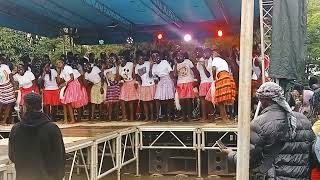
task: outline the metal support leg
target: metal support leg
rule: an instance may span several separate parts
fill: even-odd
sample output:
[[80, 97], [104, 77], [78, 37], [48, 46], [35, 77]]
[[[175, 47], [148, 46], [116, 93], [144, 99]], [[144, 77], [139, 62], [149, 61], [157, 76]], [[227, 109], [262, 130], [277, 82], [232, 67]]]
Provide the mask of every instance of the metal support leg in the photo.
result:
[[135, 133], [135, 140], [134, 138], [135, 144], [135, 149], [136, 165], [136, 176], [140, 176], [139, 171], [139, 133], [137, 130]]
[[3, 171], [3, 180], [8, 180], [8, 176], [9, 172], [8, 174], [8, 169], [7, 166], [5, 171]]
[[198, 178], [201, 178], [201, 131], [200, 133], [198, 129], [197, 134], [197, 164], [198, 170], [197, 168], [198, 172]]
[[117, 162], [117, 180], [120, 180], [121, 178], [121, 156], [122, 158], [121, 154], [122, 156], [121, 150], [122, 146], [121, 148], [121, 141], [122, 137], [120, 134], [118, 138], [117, 136], [116, 144], [117, 148], [116, 152]]
[[91, 162], [90, 163], [90, 170], [91, 180], [97, 180], [97, 167], [98, 151], [98, 146], [96, 142], [95, 141], [91, 147], [90, 152], [91, 159], [90, 157]]

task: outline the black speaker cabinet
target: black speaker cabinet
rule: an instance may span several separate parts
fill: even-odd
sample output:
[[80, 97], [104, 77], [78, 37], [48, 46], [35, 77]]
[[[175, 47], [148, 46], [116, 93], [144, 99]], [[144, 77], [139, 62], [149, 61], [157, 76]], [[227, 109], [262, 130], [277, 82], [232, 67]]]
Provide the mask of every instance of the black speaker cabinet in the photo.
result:
[[231, 175], [229, 174], [233, 173], [233, 169], [228, 163], [227, 155], [219, 151], [213, 150], [208, 150], [208, 175]]
[[149, 153], [149, 173], [152, 174], [165, 174], [172, 175], [179, 174], [196, 175], [197, 160], [196, 159], [196, 151], [190, 150], [175, 150], [161, 149], [157, 149], [155, 150], [150, 150]]
[[169, 152], [168, 150], [158, 149], [153, 149], [149, 151], [149, 173], [152, 174], [166, 174], [168, 171], [168, 162], [169, 158], [168, 154]]

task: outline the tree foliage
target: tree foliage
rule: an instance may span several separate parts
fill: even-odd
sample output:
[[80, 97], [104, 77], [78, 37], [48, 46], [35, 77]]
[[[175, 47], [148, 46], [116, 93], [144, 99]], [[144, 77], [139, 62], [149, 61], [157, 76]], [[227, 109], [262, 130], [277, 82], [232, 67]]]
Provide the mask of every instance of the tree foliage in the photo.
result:
[[0, 28], [0, 53], [5, 53], [10, 59], [12, 61], [16, 63], [20, 61], [20, 57], [27, 54], [34, 58], [41, 58], [44, 54], [48, 54], [53, 61], [57, 60], [60, 56], [60, 55], [70, 51], [84, 55], [89, 52], [93, 52], [97, 55], [103, 52], [110, 53], [112, 52], [117, 53], [125, 47], [121, 45], [95, 45], [91, 46], [83, 45], [79, 45], [71, 46], [69, 37], [48, 38], [44, 37], [40, 37], [23, 32], [10, 29], [6, 28]]
[[320, 61], [320, 14], [320, 1], [318, 0], [309, 0], [308, 7], [307, 27], [307, 51], [309, 58]]

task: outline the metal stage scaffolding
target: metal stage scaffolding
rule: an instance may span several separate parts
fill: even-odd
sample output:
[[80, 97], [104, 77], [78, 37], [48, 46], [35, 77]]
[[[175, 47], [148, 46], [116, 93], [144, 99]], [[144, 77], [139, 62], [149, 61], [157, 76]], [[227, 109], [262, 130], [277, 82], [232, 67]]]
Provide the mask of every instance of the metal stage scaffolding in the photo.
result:
[[[66, 168], [67, 171], [64, 180], [71, 180], [75, 174], [79, 174], [81, 169], [84, 170], [86, 179], [91, 180], [98, 180], [111, 173], [117, 171], [117, 179], [120, 180], [121, 170], [122, 168], [132, 162], [136, 161], [136, 174], [139, 175], [138, 162], [138, 141], [139, 139], [137, 127], [132, 127], [128, 128], [123, 128], [118, 130], [92, 137], [64, 137], [67, 161], [70, 162]], [[5, 157], [2, 165], [0, 162], [0, 180], [15, 180], [15, 173], [14, 164], [10, 163], [8, 157]], [[105, 163], [113, 166], [109, 169], [104, 168]], [[0, 141], [3, 141], [7, 144], [8, 139], [4, 139]]]
[[[66, 149], [69, 159], [69, 172], [66, 173], [65, 179], [71, 180], [75, 174], [79, 174], [80, 170], [84, 170], [84, 176], [89, 180], [97, 180], [116, 172], [117, 178], [119, 180], [121, 179], [121, 169], [128, 164], [135, 162], [136, 171], [135, 174], [139, 177], [139, 150], [154, 150], [158, 149], [165, 150], [177, 150], [194, 151], [194, 157], [196, 161], [196, 165], [195, 170], [198, 177], [202, 176], [201, 166], [202, 167], [201, 159], [205, 151], [216, 151], [218, 148], [215, 142], [219, 139], [232, 149], [236, 149], [237, 129], [236, 124], [226, 125], [219, 125], [212, 123], [174, 123], [149, 123], [141, 125], [136, 125], [126, 128], [119, 128], [107, 133], [103, 133], [93, 137], [64, 137]], [[0, 164], [0, 180], [15, 180], [14, 164]], [[70, 139], [77, 139], [73, 141]]]
[[[138, 126], [139, 133], [140, 137], [140, 150], [149, 149], [160, 149], [183, 150], [194, 150], [196, 153], [196, 158], [197, 164], [196, 168], [197, 176], [200, 178], [202, 175], [201, 170], [201, 161], [202, 151], [208, 150], [217, 150], [218, 148], [215, 142], [219, 139], [223, 141], [228, 137], [229, 139], [226, 144], [229, 147], [236, 150], [237, 129], [234, 125], [226, 126], [216, 126], [215, 124], [205, 123], [168, 123], [158, 124], [154, 123], [154, 124]], [[145, 140], [147, 135], [149, 138], [148, 142]]]

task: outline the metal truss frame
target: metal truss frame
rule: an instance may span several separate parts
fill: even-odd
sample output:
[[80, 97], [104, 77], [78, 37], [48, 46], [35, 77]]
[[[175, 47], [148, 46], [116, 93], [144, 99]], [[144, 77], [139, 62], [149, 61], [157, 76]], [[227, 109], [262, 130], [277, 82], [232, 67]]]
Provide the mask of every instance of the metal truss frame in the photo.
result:
[[[201, 137], [201, 148], [203, 151], [206, 150], [219, 150], [219, 148], [216, 142], [211, 146], [206, 146], [206, 142], [208, 141], [206, 138], [206, 133], [212, 133], [214, 132], [219, 133], [223, 133], [219, 138], [219, 140], [221, 140], [226, 136], [231, 134], [234, 135], [238, 136], [237, 129], [238, 128], [202, 128], [200, 129]], [[230, 148], [236, 151], [237, 147], [231, 146], [227, 148]]]
[[[67, 178], [71, 180], [74, 173], [74, 168], [84, 168], [87, 180], [98, 180], [113, 172], [117, 171], [117, 180], [121, 180], [121, 168], [135, 161], [136, 163], [136, 175], [139, 176], [139, 150], [148, 149], [163, 149], [186, 150], [192, 150], [196, 151], [197, 164], [196, 169], [198, 177], [201, 178], [201, 152], [207, 150], [215, 150], [219, 149], [216, 143], [212, 145], [208, 146], [206, 137], [207, 133], [222, 133], [219, 138], [219, 140], [230, 134], [237, 135], [238, 128], [208, 127], [167, 127], [145, 126], [139, 126], [136, 128], [130, 128], [116, 132], [112, 134], [104, 135], [99, 138], [89, 140], [83, 143], [71, 146], [66, 149], [66, 153], [71, 154], [72, 162], [69, 176]], [[0, 165], [0, 172], [6, 179], [3, 180], [14, 180], [15, 173], [14, 172], [14, 164], [8, 165]], [[171, 134], [180, 144], [174, 146], [166, 145], [156, 144], [163, 136], [166, 132]], [[192, 136], [192, 144], [188, 144], [181, 139], [177, 133], [180, 132], [189, 132]], [[158, 137], [154, 138], [149, 144], [143, 144], [143, 136], [147, 133], [157, 133]], [[112, 168], [103, 171], [102, 167], [106, 160], [104, 156], [111, 156]], [[87, 159], [84, 155], [84, 149], [87, 149]], [[231, 147], [229, 148], [236, 149], [236, 147]]]
[[265, 53], [271, 48], [272, 42], [272, 19], [273, 13], [272, 15], [273, 9], [273, 1], [275, 0], [261, 0], [259, 1], [260, 9], [260, 27], [264, 27], [262, 28], [260, 28], [261, 44], [261, 50], [264, 54]]
[[[199, 179], [201, 176], [201, 146], [200, 148], [201, 135], [199, 132], [198, 128], [194, 127], [155, 127], [153, 126], [149, 127], [145, 127], [141, 126], [143, 127], [138, 127], [140, 135], [140, 150], [147, 149], [163, 149], [184, 150], [192, 150], [197, 151], [197, 164], [196, 169]], [[168, 132], [181, 144], [179, 145], [172, 146], [162, 145], [155, 145], [158, 141], [163, 135], [163, 134], [167, 132]], [[177, 136], [176, 132], [188, 132], [192, 133], [192, 143], [191, 147], [189, 144], [189, 146], [184, 142]], [[143, 142], [143, 135], [147, 132], [152, 132], [161, 133], [148, 145], [144, 145]]]
[[160, 11], [159, 15], [165, 16], [164, 18], [170, 23], [176, 24], [175, 25], [179, 28], [183, 27], [181, 23], [182, 21], [170, 8], [160, 0], [150, 0], [153, 5], [154, 6], [156, 7], [158, 11]]
[[1, 164], [0, 167], [0, 177], [2, 177], [2, 180], [14, 180], [16, 179], [15, 172], [14, 164]]
[[[75, 165], [78, 173], [78, 168], [82, 167], [85, 171], [87, 180], [91, 180], [94, 179], [94, 174], [91, 172], [95, 169], [93, 168], [94, 162], [94, 154], [89, 155], [89, 152], [88, 154], [88, 159], [85, 159], [84, 157], [83, 150], [85, 149], [89, 149], [89, 151], [88, 152], [92, 151], [93, 145], [93, 141], [89, 141], [78, 145], [72, 146], [68, 148], [66, 148], [66, 152], [67, 154], [72, 156], [72, 161], [70, 170], [68, 178], [68, 180], [71, 180], [73, 175]], [[80, 162], [82, 162], [82, 165], [80, 165]], [[89, 173], [90, 170], [90, 175]]]
[[[85, 142], [76, 145], [72, 145], [66, 148], [66, 154], [70, 156], [72, 161], [70, 171], [68, 175], [64, 179], [71, 180], [73, 175], [75, 171], [79, 173], [79, 168], [84, 168], [86, 179], [91, 180], [98, 180], [111, 173], [117, 170], [117, 179], [120, 180], [121, 176], [120, 172], [121, 168], [135, 161], [136, 161], [136, 175], [139, 176], [139, 133], [137, 128], [128, 128], [126, 130], [103, 136], [97, 139], [91, 139]], [[4, 180], [15, 180], [15, 172], [13, 164], [5, 165], [7, 164], [0, 164], [0, 174], [3, 174]], [[104, 156], [111, 155], [111, 162], [114, 166], [102, 173], [102, 166], [105, 161]], [[132, 153], [132, 158], [127, 159], [126, 156], [129, 148]], [[87, 153], [85, 157], [84, 150], [85, 149]], [[99, 148], [99, 145], [102, 145], [102, 148]], [[101, 158], [99, 162], [99, 157]]]
[[103, 14], [117, 22], [121, 24], [121, 26], [130, 31], [133, 29], [133, 23], [131, 22], [127, 19], [123, 17], [114, 11], [114, 10], [98, 0], [81, 0], [85, 3], [94, 8], [98, 10]]
[[1, 164], [0, 167], [0, 178], [1, 176], [3, 180], [8, 180], [8, 169], [7, 165], [3, 164]]
[[[137, 128], [130, 128], [128, 129], [119, 133], [119, 134], [117, 146], [118, 146], [117, 150], [117, 160], [118, 164], [117, 179], [120, 180], [121, 178], [121, 168], [135, 161], [136, 161], [136, 176], [140, 176], [139, 171], [139, 133]], [[130, 159], [125, 159], [127, 149], [131, 149], [132, 153], [132, 158]]]
[[[97, 179], [100, 179], [118, 169], [118, 165], [116, 160], [117, 156], [116, 155], [117, 151], [116, 147], [117, 148], [116, 144], [117, 142], [118, 134], [113, 134], [113, 135], [98, 139], [94, 142], [96, 143], [98, 148], [97, 149], [97, 160], [98, 160], [100, 156], [101, 158], [97, 167], [98, 170], [97, 175]], [[110, 155], [112, 163], [112, 168], [107, 170], [104, 172], [102, 172], [102, 168], [104, 161], [105, 156], [107, 156]], [[100, 144], [103, 144], [103, 148], [102, 149], [100, 148], [99, 147]], [[101, 157], [100, 155], [101, 152]]]
[[[97, 152], [95, 156], [95, 160], [96, 170], [94, 173], [96, 173], [96, 179], [100, 179], [106, 176], [115, 171], [117, 171], [117, 179], [120, 180], [121, 178], [121, 169], [125, 166], [134, 161], [136, 161], [136, 175], [139, 176], [139, 159], [138, 161], [139, 151], [138, 132], [137, 128], [130, 128], [132, 129], [127, 129], [123, 131], [95, 140], [94, 143], [96, 147], [95, 152]], [[102, 167], [105, 160], [104, 157], [109, 155], [111, 158], [112, 167], [104, 172], [102, 171]], [[126, 155], [127, 149], [131, 149], [132, 153], [132, 159], [125, 159]], [[98, 145], [102, 145], [101, 149]], [[100, 161], [98, 161], [100, 156]]]

